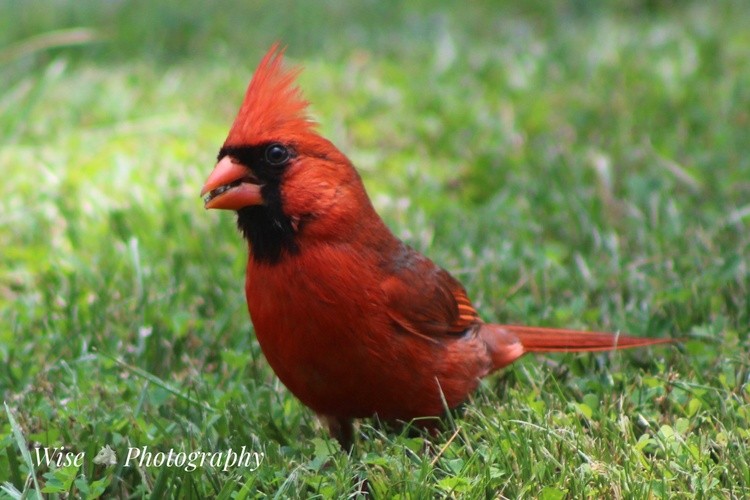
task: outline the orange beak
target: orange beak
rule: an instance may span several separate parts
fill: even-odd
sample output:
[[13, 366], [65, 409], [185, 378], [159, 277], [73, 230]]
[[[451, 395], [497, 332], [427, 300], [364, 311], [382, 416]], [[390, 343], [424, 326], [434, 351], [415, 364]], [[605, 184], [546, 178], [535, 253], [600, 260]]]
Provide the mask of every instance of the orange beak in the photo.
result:
[[204, 205], [206, 209], [225, 209], [238, 210], [244, 207], [263, 204], [263, 198], [261, 192], [262, 186], [247, 167], [234, 161], [230, 156], [224, 156], [216, 165], [214, 169], [207, 179], [201, 191], [201, 195], [204, 199]]

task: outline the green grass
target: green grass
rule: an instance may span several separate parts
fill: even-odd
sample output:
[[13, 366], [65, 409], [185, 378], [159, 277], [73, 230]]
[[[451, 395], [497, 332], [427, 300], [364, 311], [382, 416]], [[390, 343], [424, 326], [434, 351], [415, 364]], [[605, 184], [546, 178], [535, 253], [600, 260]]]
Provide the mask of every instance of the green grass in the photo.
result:
[[[602, 2], [491, 2], [471, 4], [311, 3], [306, 7], [238, 2], [209, 6], [196, 2], [99, 2], [0, 3], [0, 173], [0, 391], [14, 420], [0, 416], [0, 483], [7, 483], [5, 494], [35, 487], [30, 474], [50, 496], [163, 497], [357, 496], [400, 497], [668, 498], [724, 498], [750, 495], [750, 134], [750, 7], [743, 1], [700, 2], [613, 0]], [[689, 339], [680, 346], [594, 356], [529, 357], [488, 380], [438, 436], [427, 437], [360, 422], [358, 444], [350, 455], [339, 450], [310, 413], [280, 385], [260, 353], [245, 307], [243, 285], [246, 250], [229, 213], [205, 213], [198, 195], [260, 55], [278, 38], [289, 44], [289, 57], [307, 67], [300, 80], [323, 132], [358, 164], [376, 206], [395, 233], [461, 278], [487, 321], [603, 329]], [[266, 454], [259, 469], [123, 467], [127, 446], [191, 452], [249, 448]], [[83, 467], [48, 469], [28, 461], [21, 450], [34, 444], [87, 452]], [[107, 467], [91, 461], [105, 443], [117, 451], [119, 464]]]

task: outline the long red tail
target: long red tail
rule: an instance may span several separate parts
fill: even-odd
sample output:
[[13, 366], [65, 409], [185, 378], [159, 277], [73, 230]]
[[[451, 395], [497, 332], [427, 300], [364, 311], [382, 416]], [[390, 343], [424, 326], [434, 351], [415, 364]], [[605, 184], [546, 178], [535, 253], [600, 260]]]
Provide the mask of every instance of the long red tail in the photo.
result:
[[640, 347], [652, 345], [672, 343], [677, 339], [663, 338], [635, 337], [629, 335], [550, 328], [509, 325], [483, 324], [480, 329], [479, 335], [485, 342], [491, 353], [493, 361], [493, 369], [498, 369], [508, 365], [525, 354], [531, 352], [584, 352], [605, 351]]
[[641, 347], [651, 345], [672, 343], [675, 339], [667, 338], [660, 338], [638, 337], [621, 334], [535, 327], [508, 325], [501, 326], [511, 331], [521, 342], [526, 352], [582, 352], [603, 351]]

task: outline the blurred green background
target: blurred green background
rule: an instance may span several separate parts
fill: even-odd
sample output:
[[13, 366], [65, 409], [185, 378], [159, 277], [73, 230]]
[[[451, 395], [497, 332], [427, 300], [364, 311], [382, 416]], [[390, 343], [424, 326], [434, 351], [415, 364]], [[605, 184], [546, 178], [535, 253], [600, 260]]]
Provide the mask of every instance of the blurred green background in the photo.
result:
[[[492, 2], [248, 2], [0, 1], [0, 390], [17, 425], [0, 418], [0, 482], [11, 497], [32, 486], [26, 476], [35, 476], [48, 494], [98, 497], [186, 496], [223, 498], [272, 495], [458, 497], [743, 497], [750, 487], [750, 394], [748, 373], [750, 173], [750, 3], [738, 0], [707, 2], [645, 0]], [[276, 40], [285, 43], [289, 62], [306, 67], [299, 80], [322, 130], [359, 167], [374, 203], [394, 232], [459, 277], [487, 321], [609, 330], [689, 339], [679, 347], [597, 356], [529, 358], [484, 383], [463, 412], [452, 416], [441, 436], [416, 436], [363, 421], [358, 448], [342, 454], [307, 410], [282, 388], [261, 356], [245, 308], [242, 285], [246, 250], [229, 213], [206, 213], [198, 196], [259, 59]], [[95, 466], [90, 460], [105, 443], [124, 456], [127, 446], [212, 451], [249, 446], [266, 454], [260, 470], [136, 468]], [[28, 464], [19, 449], [34, 443], [87, 451], [83, 468], [57, 468]]]

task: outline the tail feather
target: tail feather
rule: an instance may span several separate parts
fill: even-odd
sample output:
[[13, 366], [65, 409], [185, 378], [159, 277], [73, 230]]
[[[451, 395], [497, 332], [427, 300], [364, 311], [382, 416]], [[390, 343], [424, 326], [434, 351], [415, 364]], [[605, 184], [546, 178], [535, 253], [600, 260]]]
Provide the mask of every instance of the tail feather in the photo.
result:
[[502, 325], [500, 327], [508, 330], [517, 337], [523, 347], [524, 352], [590, 352], [632, 348], [661, 344], [672, 343], [676, 340], [669, 338], [660, 338], [638, 337], [620, 334], [537, 327], [510, 325]]

